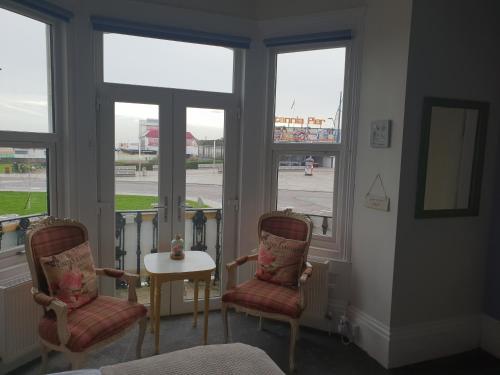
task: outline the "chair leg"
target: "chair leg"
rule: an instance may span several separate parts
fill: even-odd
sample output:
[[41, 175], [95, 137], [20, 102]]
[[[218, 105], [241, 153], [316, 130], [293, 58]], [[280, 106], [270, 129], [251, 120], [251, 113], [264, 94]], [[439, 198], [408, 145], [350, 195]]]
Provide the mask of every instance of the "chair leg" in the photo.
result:
[[262, 327], [263, 319], [261, 315], [259, 318], [259, 323], [258, 330], [261, 331], [262, 331]]
[[295, 369], [295, 346], [298, 334], [299, 328], [299, 321], [297, 320], [294, 320], [290, 321], [291, 328], [290, 339], [289, 360], [289, 364], [290, 372], [293, 372]]
[[41, 361], [40, 374], [45, 374], [47, 371], [48, 358], [49, 348], [47, 347], [42, 343], [40, 343], [41, 357]]
[[226, 304], [222, 303], [221, 309], [221, 313], [223, 321], [224, 338], [224, 342], [227, 343], [228, 343], [228, 335], [229, 337], [228, 330], [229, 332], [228, 323], [228, 309]]
[[146, 316], [142, 318], [141, 318], [138, 323], [139, 327], [139, 331], [137, 344], [136, 349], [136, 354], [137, 358], [141, 358], [142, 351], [142, 347], [146, 330], [147, 326], [147, 318]]
[[73, 353], [68, 353], [68, 356], [71, 363], [71, 369], [72, 371], [76, 370], [81, 369], [86, 359], [86, 352], [76, 353], [71, 352]]

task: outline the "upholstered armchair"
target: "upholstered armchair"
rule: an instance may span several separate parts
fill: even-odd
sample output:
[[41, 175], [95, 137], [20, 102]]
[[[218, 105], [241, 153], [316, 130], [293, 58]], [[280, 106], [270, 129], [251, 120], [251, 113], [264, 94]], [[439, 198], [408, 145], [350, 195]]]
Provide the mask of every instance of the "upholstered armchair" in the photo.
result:
[[[224, 335], [227, 343], [228, 337], [228, 308], [232, 308], [238, 311], [259, 317], [288, 322], [291, 327], [289, 354], [289, 366], [291, 371], [295, 369], [294, 357], [296, 340], [298, 335], [300, 317], [305, 307], [304, 285], [312, 273], [312, 266], [306, 261], [312, 233], [312, 221], [307, 217], [287, 210], [268, 213], [261, 216], [258, 225], [259, 253], [241, 257], [226, 265], [228, 276], [226, 291], [222, 298], [222, 314], [224, 326]], [[260, 262], [265, 255], [262, 255], [262, 245], [264, 238], [268, 233], [286, 239], [304, 242], [305, 248], [293, 285], [281, 285], [268, 281], [264, 278], [259, 278], [258, 270], [254, 278], [236, 286], [236, 272], [238, 267], [248, 262]]]
[[136, 349], [138, 358], [141, 354], [142, 344], [146, 327], [146, 309], [142, 304], [138, 304], [135, 288], [139, 276], [115, 269], [99, 268], [94, 268], [97, 275], [120, 279], [128, 283], [128, 300], [99, 295], [87, 303], [74, 309], [69, 309], [67, 304], [60, 299], [50, 295], [48, 282], [42, 267], [41, 260], [47, 257], [56, 256], [85, 243], [88, 239], [87, 229], [80, 223], [72, 220], [49, 217], [31, 226], [27, 232], [25, 246], [33, 284], [32, 293], [35, 302], [42, 307], [44, 313], [39, 324], [39, 332], [42, 356], [42, 374], [46, 371], [48, 352], [52, 350], [65, 353], [69, 359], [73, 369], [79, 369], [83, 364], [88, 352], [101, 347], [117, 339], [139, 323], [139, 336]]

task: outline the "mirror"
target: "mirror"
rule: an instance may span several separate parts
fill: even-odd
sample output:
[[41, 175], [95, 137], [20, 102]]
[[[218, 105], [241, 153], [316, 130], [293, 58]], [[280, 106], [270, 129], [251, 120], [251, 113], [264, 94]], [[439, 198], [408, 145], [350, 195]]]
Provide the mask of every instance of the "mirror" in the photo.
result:
[[478, 214], [487, 120], [489, 104], [482, 102], [435, 98], [424, 98], [422, 130], [421, 135], [419, 169], [416, 206], [416, 218], [463, 216], [474, 216]]

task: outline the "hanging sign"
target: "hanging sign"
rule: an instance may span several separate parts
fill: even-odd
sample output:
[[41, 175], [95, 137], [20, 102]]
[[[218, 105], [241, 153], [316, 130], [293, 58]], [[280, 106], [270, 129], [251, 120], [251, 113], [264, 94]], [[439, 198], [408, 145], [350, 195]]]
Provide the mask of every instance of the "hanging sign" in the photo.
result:
[[[365, 207], [377, 210], [384, 211], [390, 211], [390, 198], [388, 197], [380, 174], [377, 174], [370, 187], [365, 197], [364, 203]], [[373, 188], [377, 181], [379, 181], [381, 187], [384, 194], [383, 196], [374, 194], [372, 192]]]

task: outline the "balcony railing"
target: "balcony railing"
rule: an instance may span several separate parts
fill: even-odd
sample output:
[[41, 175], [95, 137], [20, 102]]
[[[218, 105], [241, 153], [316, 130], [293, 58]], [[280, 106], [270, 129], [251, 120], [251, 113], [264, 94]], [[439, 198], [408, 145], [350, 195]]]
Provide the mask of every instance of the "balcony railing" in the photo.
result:
[[[158, 212], [154, 210], [130, 210], [126, 211], [115, 211], [115, 253], [116, 265], [117, 269], [132, 271], [144, 277], [144, 255], [158, 252]], [[214, 284], [220, 282], [220, 273], [222, 242], [222, 209], [212, 208], [197, 209], [187, 208], [185, 212], [185, 250], [205, 251], [213, 258], [216, 265], [216, 269], [213, 280]]]
[[[132, 210], [130, 211], [116, 211], [115, 216], [115, 250], [116, 268], [134, 272], [146, 278], [147, 276], [144, 271], [144, 255], [158, 252], [158, 212], [154, 210]], [[222, 242], [222, 208], [205, 208], [201, 209], [187, 208], [185, 212], [185, 250], [205, 251], [213, 258], [216, 265], [216, 269], [213, 281], [215, 285], [220, 281]], [[47, 214], [40, 214], [0, 219], [0, 252], [19, 246], [24, 244], [26, 232], [30, 224], [43, 218]], [[309, 215], [313, 221], [316, 234], [331, 235], [333, 224], [331, 216]]]
[[17, 246], [24, 245], [26, 232], [31, 224], [48, 215], [46, 213], [31, 215], [0, 218], [0, 252], [10, 249]]

